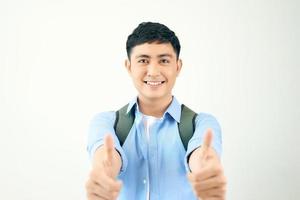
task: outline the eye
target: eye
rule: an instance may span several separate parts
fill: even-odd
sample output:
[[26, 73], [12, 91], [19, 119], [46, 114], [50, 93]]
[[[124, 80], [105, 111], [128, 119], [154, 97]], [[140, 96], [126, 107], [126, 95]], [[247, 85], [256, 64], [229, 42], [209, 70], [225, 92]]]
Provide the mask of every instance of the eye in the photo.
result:
[[148, 63], [148, 60], [146, 59], [142, 59], [138, 60], [138, 63]]
[[167, 64], [171, 62], [167, 59], [162, 59], [160, 62], [164, 64]]

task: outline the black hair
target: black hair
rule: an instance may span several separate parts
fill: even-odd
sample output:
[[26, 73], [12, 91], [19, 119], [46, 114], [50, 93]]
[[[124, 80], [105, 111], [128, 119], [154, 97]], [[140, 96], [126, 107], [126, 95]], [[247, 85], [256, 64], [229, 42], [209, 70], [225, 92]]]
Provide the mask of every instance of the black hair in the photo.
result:
[[160, 44], [163, 43], [170, 43], [172, 46], [176, 54], [178, 60], [179, 56], [181, 47], [178, 39], [174, 32], [164, 25], [159, 23], [149, 22], [142, 22], [136, 27], [132, 33], [128, 36], [126, 44], [126, 48], [128, 59], [130, 59], [130, 56], [133, 48], [138, 45], [145, 43], [151, 43], [155, 42]]

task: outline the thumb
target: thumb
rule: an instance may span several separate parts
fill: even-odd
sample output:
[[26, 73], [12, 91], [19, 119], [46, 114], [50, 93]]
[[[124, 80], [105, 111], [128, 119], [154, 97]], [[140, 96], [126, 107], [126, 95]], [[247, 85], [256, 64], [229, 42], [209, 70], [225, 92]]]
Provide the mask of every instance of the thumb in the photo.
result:
[[205, 134], [202, 147], [206, 150], [211, 147], [212, 140], [213, 134], [212, 135], [212, 131], [210, 128], [206, 130], [206, 134]]
[[209, 149], [211, 146], [213, 134], [212, 135], [212, 131], [209, 127], [209, 129], [207, 129], [205, 134], [204, 137], [202, 147], [203, 152], [202, 157], [202, 162], [204, 162], [208, 157], [209, 153]]
[[112, 166], [113, 158], [114, 143], [113, 140], [112, 136], [109, 134], [108, 133], [105, 137], [104, 141], [105, 157], [104, 156], [105, 160], [105, 161], [108, 166]]

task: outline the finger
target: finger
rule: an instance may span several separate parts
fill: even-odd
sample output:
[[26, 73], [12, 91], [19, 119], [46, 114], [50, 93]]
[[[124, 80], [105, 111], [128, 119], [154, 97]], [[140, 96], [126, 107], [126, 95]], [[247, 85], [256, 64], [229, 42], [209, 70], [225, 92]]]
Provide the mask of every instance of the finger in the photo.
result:
[[210, 189], [202, 192], [202, 195], [208, 197], [218, 197], [220, 198], [225, 197], [226, 191], [225, 187], [217, 187]]
[[197, 182], [206, 180], [211, 178], [217, 176], [223, 175], [223, 170], [221, 166], [219, 165], [207, 165], [200, 170], [202, 171], [190, 173], [188, 175], [189, 180], [193, 182]]
[[205, 200], [224, 200], [224, 198], [222, 197], [210, 197], [208, 198], [203, 199]]
[[225, 195], [225, 190], [222, 188], [214, 188], [207, 190], [204, 191], [200, 190], [196, 189], [198, 188], [194, 188], [194, 193], [195, 191], [196, 196], [201, 197], [206, 200], [206, 199], [213, 198], [217, 198], [219, 199], [220, 197], [222, 200]]
[[115, 199], [117, 196], [119, 192], [120, 191], [111, 191], [113, 192], [105, 190], [102, 186], [97, 184], [93, 184], [90, 190], [91, 193], [96, 195], [101, 198], [110, 200], [111, 199]]
[[116, 180], [106, 175], [104, 175], [101, 180], [101, 181], [96, 182], [103, 188], [103, 189], [111, 193], [115, 192], [119, 192], [122, 186], [122, 182], [118, 180]]
[[103, 200], [103, 198], [102, 198], [97, 195], [92, 193], [88, 193], [87, 195], [87, 199], [90, 200]]
[[88, 200], [98, 200], [107, 199], [103, 197], [102, 197], [101, 193], [103, 193], [100, 189], [100, 185], [95, 182], [91, 179], [89, 179], [86, 185], [87, 196]]
[[88, 200], [110, 200], [108, 198], [100, 196], [97, 194], [92, 192], [87, 194]]
[[106, 164], [110, 166], [112, 165], [113, 155], [114, 145], [112, 136], [109, 134], [107, 135], [106, 136], [104, 140], [105, 156], [105, 160]]
[[93, 170], [91, 171], [90, 176], [90, 180], [92, 180], [92, 182], [99, 185], [105, 189], [105, 190], [110, 191], [119, 191], [122, 185], [122, 182], [120, 181], [118, 181], [112, 177], [106, 172], [108, 171], [103, 169], [99, 171]]
[[226, 182], [226, 181], [224, 176], [216, 176], [211, 178], [210, 178], [203, 181], [195, 181], [194, 183], [194, 187], [199, 191], [204, 191], [211, 190], [217, 188], [223, 188], [225, 186]]

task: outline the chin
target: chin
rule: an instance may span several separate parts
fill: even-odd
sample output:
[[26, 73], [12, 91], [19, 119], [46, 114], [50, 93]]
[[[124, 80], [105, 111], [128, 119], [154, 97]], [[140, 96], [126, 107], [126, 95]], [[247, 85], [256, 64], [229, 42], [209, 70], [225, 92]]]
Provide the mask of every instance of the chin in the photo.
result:
[[158, 94], [146, 94], [141, 96], [143, 96], [143, 97], [149, 100], [153, 101], [162, 99], [166, 98], [166, 95]]

